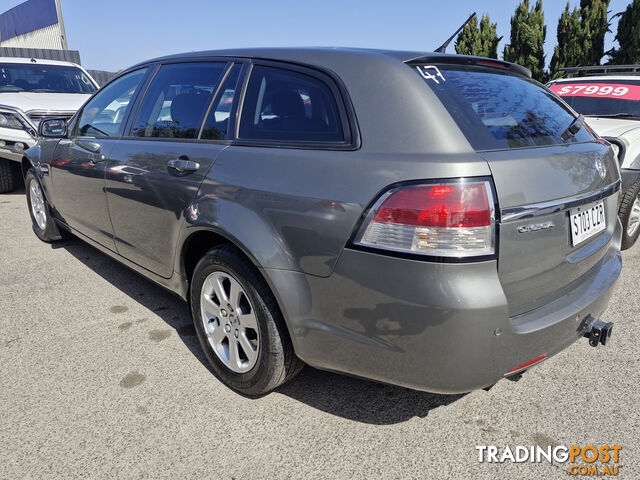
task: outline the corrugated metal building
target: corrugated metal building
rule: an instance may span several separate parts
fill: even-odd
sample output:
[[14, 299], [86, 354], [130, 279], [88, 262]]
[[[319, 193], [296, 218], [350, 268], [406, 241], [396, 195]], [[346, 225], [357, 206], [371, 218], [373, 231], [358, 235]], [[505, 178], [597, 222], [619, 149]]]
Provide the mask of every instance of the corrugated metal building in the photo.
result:
[[[59, 0], [28, 0], [0, 14], [0, 57], [17, 57], [69, 61], [80, 65], [80, 55], [78, 51], [68, 49], [61, 8]], [[116, 74], [100, 70], [90, 70], [89, 73], [101, 86]]]
[[60, 50], [67, 50], [68, 48], [60, 4], [60, 0], [28, 0], [0, 15], [0, 47], [26, 48]]

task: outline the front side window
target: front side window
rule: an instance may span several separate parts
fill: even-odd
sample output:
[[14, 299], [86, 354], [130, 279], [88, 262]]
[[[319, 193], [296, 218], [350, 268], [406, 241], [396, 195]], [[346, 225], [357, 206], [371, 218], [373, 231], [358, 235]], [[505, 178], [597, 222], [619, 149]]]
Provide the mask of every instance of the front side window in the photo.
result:
[[414, 65], [417, 74], [421, 75], [428, 86], [433, 90], [452, 116], [475, 150], [488, 150], [533, 147], [590, 141], [594, 138], [585, 127], [572, 136], [567, 134], [567, 129], [575, 120], [574, 114], [550, 92], [534, 81], [511, 72], [479, 67], [469, 67], [449, 65], [428, 66]]
[[219, 84], [223, 72], [226, 66], [225, 62], [204, 62], [198, 63], [171, 64], [162, 66], [152, 82], [143, 100], [133, 128], [132, 135], [138, 137], [149, 137], [193, 139], [197, 138], [206, 113]]
[[585, 80], [580, 80], [552, 83], [549, 88], [558, 95], [578, 112], [590, 116], [606, 116], [636, 119], [640, 119], [640, 80], [612, 80], [608, 79], [598, 80]]
[[254, 66], [248, 85], [240, 121], [239, 137], [246, 139], [303, 142], [343, 142], [345, 138], [337, 104], [332, 92], [328, 85], [318, 78], [295, 71], [263, 66]]
[[76, 93], [87, 94], [94, 93], [97, 89], [94, 83], [82, 69], [73, 66], [61, 65], [27, 64], [18, 64], [9, 63], [0, 65], [0, 93], [13, 92], [56, 93]]
[[77, 136], [95, 138], [116, 136], [125, 117], [130, 102], [145, 75], [147, 68], [143, 68], [126, 74], [110, 83], [90, 99], [83, 109], [79, 117], [77, 125]]

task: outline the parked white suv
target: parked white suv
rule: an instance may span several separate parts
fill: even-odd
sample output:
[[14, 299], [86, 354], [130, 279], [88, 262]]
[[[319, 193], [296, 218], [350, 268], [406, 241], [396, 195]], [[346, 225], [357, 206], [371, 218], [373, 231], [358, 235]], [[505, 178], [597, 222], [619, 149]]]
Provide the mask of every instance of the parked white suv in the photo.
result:
[[565, 100], [573, 109], [587, 117], [587, 124], [601, 137], [609, 141], [617, 154], [621, 169], [623, 194], [619, 208], [619, 215], [624, 227], [622, 249], [632, 247], [640, 234], [640, 65], [625, 65], [623, 66], [597, 66], [568, 68], [564, 69], [571, 77], [556, 79], [548, 84], [550, 89]]
[[83, 68], [73, 63], [59, 61], [22, 58], [0, 57], [0, 194], [11, 191], [20, 183], [22, 174], [20, 166], [24, 150], [36, 144], [38, 125], [42, 119], [51, 117], [70, 118], [75, 112], [98, 88], [97, 84]]

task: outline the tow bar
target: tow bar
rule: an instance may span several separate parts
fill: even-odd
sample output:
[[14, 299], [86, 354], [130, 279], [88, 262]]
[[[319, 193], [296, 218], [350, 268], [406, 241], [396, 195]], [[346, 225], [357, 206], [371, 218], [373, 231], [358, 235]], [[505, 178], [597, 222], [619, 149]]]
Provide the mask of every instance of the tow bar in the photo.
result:
[[613, 328], [613, 322], [603, 322], [597, 319], [587, 325], [587, 329], [583, 335], [589, 339], [589, 343], [592, 347], [596, 347], [601, 343], [604, 347], [610, 337], [611, 339]]

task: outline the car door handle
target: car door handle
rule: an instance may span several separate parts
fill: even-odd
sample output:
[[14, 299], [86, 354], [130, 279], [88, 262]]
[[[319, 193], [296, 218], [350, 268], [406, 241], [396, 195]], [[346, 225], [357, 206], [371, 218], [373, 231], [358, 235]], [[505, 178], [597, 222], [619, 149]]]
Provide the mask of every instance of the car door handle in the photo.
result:
[[90, 153], [89, 152], [88, 157], [91, 162], [96, 163], [101, 162], [106, 160], [106, 156], [105, 154], [97, 153]]
[[185, 172], [190, 172], [197, 171], [200, 167], [199, 163], [182, 158], [177, 159], [173, 159], [168, 162], [168, 167], [174, 169], [180, 173]]

